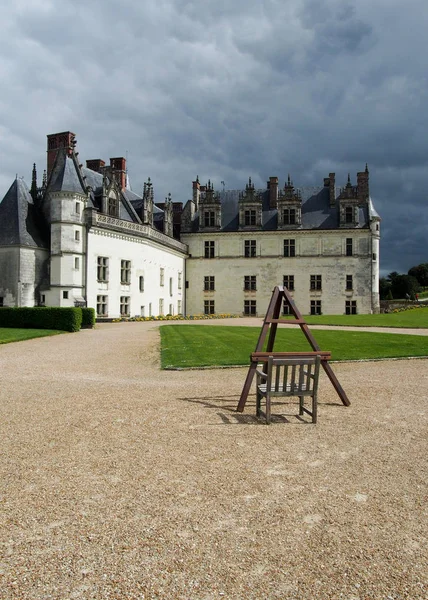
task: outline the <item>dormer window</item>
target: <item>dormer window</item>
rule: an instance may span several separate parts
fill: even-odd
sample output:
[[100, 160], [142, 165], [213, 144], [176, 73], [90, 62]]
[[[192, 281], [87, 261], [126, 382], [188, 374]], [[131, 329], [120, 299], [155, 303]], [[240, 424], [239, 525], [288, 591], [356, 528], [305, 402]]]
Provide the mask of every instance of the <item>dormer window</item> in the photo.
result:
[[109, 196], [108, 201], [107, 209], [110, 216], [117, 217], [119, 216], [119, 205], [118, 198], [115, 196]]
[[256, 210], [246, 210], [244, 216], [244, 220], [245, 226], [255, 226], [256, 224], [257, 215]]
[[240, 193], [238, 206], [239, 214], [239, 228], [262, 228], [262, 197], [260, 192], [255, 189], [250, 177], [244, 191]]
[[284, 225], [295, 225], [296, 223], [296, 209], [294, 208], [287, 208], [283, 210], [283, 221]]
[[213, 211], [205, 211], [204, 214], [204, 227], [214, 227], [215, 225], [215, 212]]
[[346, 206], [345, 209], [345, 223], [350, 224], [352, 224], [354, 219], [353, 218], [353, 207], [351, 206]]

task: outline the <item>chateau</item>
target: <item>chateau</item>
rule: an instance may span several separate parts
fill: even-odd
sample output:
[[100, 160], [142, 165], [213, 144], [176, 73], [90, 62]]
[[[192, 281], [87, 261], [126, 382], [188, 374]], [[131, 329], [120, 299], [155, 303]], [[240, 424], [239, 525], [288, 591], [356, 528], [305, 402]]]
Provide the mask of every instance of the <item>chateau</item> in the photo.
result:
[[155, 316], [169, 314], [231, 313], [264, 316], [275, 285], [286, 285], [302, 314], [346, 314], [380, 312], [378, 291], [380, 220], [369, 196], [369, 169], [358, 173], [356, 186], [349, 181], [342, 189], [336, 188], [335, 174], [331, 172], [320, 187], [295, 187], [289, 177], [282, 187], [277, 177], [270, 177], [265, 190], [256, 189], [250, 179], [243, 190], [215, 191], [211, 182], [204, 186], [194, 180], [192, 199], [185, 203], [168, 200], [155, 204], [153, 186], [149, 178], [139, 196], [128, 188], [125, 158], [111, 158], [108, 165], [101, 159], [86, 160], [86, 167], [79, 162], [74, 133], [63, 132], [47, 136], [47, 167], [39, 187], [35, 165], [30, 188], [22, 179], [16, 179], [0, 203], [0, 306], [90, 306], [96, 309], [97, 318], [116, 318], [120, 316]]

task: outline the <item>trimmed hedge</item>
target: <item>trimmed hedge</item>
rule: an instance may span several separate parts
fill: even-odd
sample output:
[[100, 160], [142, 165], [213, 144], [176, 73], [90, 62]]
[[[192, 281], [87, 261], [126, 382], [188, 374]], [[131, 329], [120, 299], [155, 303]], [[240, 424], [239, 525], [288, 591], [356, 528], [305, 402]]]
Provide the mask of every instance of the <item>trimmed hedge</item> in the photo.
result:
[[81, 327], [84, 328], [94, 328], [95, 324], [95, 308], [86, 307], [85, 308], [81, 308], [82, 314], [82, 323]]
[[82, 309], [73, 307], [2, 307], [0, 310], [0, 327], [19, 328], [27, 328], [48, 329], [75, 332], [80, 330], [82, 323]]

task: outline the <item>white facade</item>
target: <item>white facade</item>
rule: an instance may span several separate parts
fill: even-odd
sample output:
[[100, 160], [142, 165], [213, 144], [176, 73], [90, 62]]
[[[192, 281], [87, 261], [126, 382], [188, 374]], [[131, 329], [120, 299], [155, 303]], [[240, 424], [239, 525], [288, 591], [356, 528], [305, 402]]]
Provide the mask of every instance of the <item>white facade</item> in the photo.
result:
[[[98, 309], [98, 317], [141, 316], [154, 316], [183, 313], [185, 309], [184, 294], [185, 246], [159, 233], [160, 239], [178, 248], [164, 246], [150, 238], [130, 235], [127, 229], [127, 223], [122, 223], [123, 232], [113, 231], [106, 228], [96, 227], [89, 229], [87, 240], [87, 305]], [[119, 219], [116, 228], [120, 228]]]
[[[187, 307], [188, 314], [199, 314], [207, 312], [207, 300], [215, 303], [209, 307], [215, 313], [251, 314], [263, 316], [266, 312], [274, 286], [287, 284], [298, 308], [303, 315], [316, 311], [325, 314], [345, 314], [348, 301], [348, 308], [359, 313], [379, 312], [379, 300], [376, 292], [379, 273], [378, 264], [379, 230], [342, 230], [308, 231], [243, 232], [182, 234], [182, 239], [189, 247], [189, 258], [186, 265], [186, 278], [188, 282]], [[284, 240], [295, 240], [295, 257], [284, 257]], [[245, 257], [245, 241], [256, 241], [256, 257]], [[205, 242], [214, 242], [214, 258], [205, 258]], [[352, 255], [346, 256], [351, 252], [349, 240], [352, 240]], [[214, 289], [205, 289], [214, 283]]]

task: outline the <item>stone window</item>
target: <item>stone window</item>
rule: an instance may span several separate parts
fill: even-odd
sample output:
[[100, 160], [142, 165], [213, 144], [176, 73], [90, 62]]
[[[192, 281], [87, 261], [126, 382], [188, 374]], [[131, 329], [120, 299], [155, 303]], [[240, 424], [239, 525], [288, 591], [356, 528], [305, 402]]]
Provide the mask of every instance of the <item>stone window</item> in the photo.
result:
[[149, 317], [153, 316], [152, 315], [152, 303], [149, 303]]
[[211, 314], [215, 314], [215, 301], [213, 300], [205, 300], [204, 303], [204, 314], [208, 315]]
[[108, 282], [108, 274], [109, 276], [108, 269], [109, 260], [107, 257], [103, 257], [99, 256], [97, 259], [97, 278], [98, 282]]
[[129, 285], [131, 282], [131, 261], [127, 260], [121, 260], [121, 284], [124, 285]]
[[204, 227], [214, 227], [215, 225], [215, 212], [213, 211], [205, 211], [204, 214]]
[[75, 232], [75, 241], [78, 242], [80, 241], [80, 232], [81, 231], [77, 230]]
[[120, 299], [120, 315], [126, 317], [130, 316], [130, 297], [128, 296], [121, 296]]
[[177, 304], [177, 308], [178, 314], [181, 314], [182, 312], [182, 301], [180, 300], [178, 300]]
[[290, 309], [290, 307], [286, 300], [284, 299], [282, 307], [282, 314], [285, 315], [289, 315], [291, 314]]
[[171, 297], [173, 294], [173, 279], [171, 276], [169, 279], [169, 293]]
[[244, 243], [244, 256], [247, 257], [256, 257], [256, 240], [245, 240]]
[[354, 220], [353, 216], [353, 212], [354, 210], [352, 206], [346, 206], [345, 209], [345, 223], [348, 224], [352, 224]]
[[160, 268], [160, 286], [164, 286], [164, 270], [165, 272], [164, 268]]
[[345, 313], [348, 315], [353, 314], [357, 314], [357, 302], [354, 300], [350, 300], [352, 301], [346, 301], [345, 304]]
[[74, 268], [75, 270], [79, 270], [80, 268], [80, 264], [79, 257], [75, 257], [74, 260]]
[[144, 292], [144, 276], [140, 276], [139, 279], [139, 288], [140, 292]]
[[346, 275], [346, 290], [349, 291], [353, 290], [353, 275]]
[[244, 222], [245, 226], [256, 226], [257, 220], [257, 215], [256, 210], [245, 210], [244, 215]]
[[321, 305], [321, 300], [311, 300], [310, 305], [310, 314], [313, 315], [320, 315], [322, 314]]
[[295, 225], [296, 223], [296, 209], [294, 208], [285, 208], [283, 211], [283, 221], [284, 225]]
[[145, 307], [144, 305], [140, 307], [140, 315], [141, 317], [145, 317]]
[[215, 242], [213, 241], [205, 241], [204, 246], [205, 254], [205, 258], [214, 258], [215, 254]]
[[284, 257], [295, 257], [296, 253], [295, 248], [295, 240], [293, 239], [285, 239], [284, 242]]
[[117, 197], [113, 196], [108, 198], [108, 204], [107, 208], [109, 216], [118, 217], [119, 215], [119, 202]]
[[244, 315], [249, 316], [256, 316], [257, 312], [256, 305], [256, 301], [254, 300], [244, 300]]
[[107, 295], [97, 295], [97, 302], [96, 306], [97, 316], [104, 317], [108, 316], [108, 299]]
[[80, 216], [81, 210], [80, 202], [76, 202], [75, 205], [75, 212], [78, 216], [79, 214]]
[[283, 278], [283, 286], [287, 288], [290, 291], [294, 291], [294, 275], [284, 275]]
[[204, 290], [207, 291], [214, 291], [215, 289], [215, 277], [213, 276], [204, 276]]
[[353, 239], [351, 238], [346, 238], [346, 256], [352, 256], [353, 254]]
[[163, 316], [164, 312], [164, 299], [162, 298], [160, 299], [159, 300], [159, 315], [162, 316]]
[[310, 290], [321, 290], [322, 288], [322, 276], [320, 275], [310, 275]]
[[[0, 307], [3, 307], [4, 305], [4, 297], [0, 297]], [[43, 300], [40, 301], [43, 303]], [[40, 298], [43, 298], [43, 294], [42, 297]]]
[[182, 289], [182, 272], [179, 272], [178, 275], [178, 289]]
[[244, 279], [244, 290], [247, 291], [256, 291], [257, 287], [256, 286], [256, 276], [245, 276]]
[[69, 292], [67, 291], [63, 291], [63, 295], [62, 293], [63, 299], [68, 299], [69, 297]]
[[172, 315], [173, 315], [173, 304], [169, 304], [169, 314]]
[[[45, 304], [46, 299], [45, 294], [41, 294], [40, 298], [40, 302], [42, 305], [46, 305]], [[0, 306], [3, 306], [3, 298], [0, 298]]]

